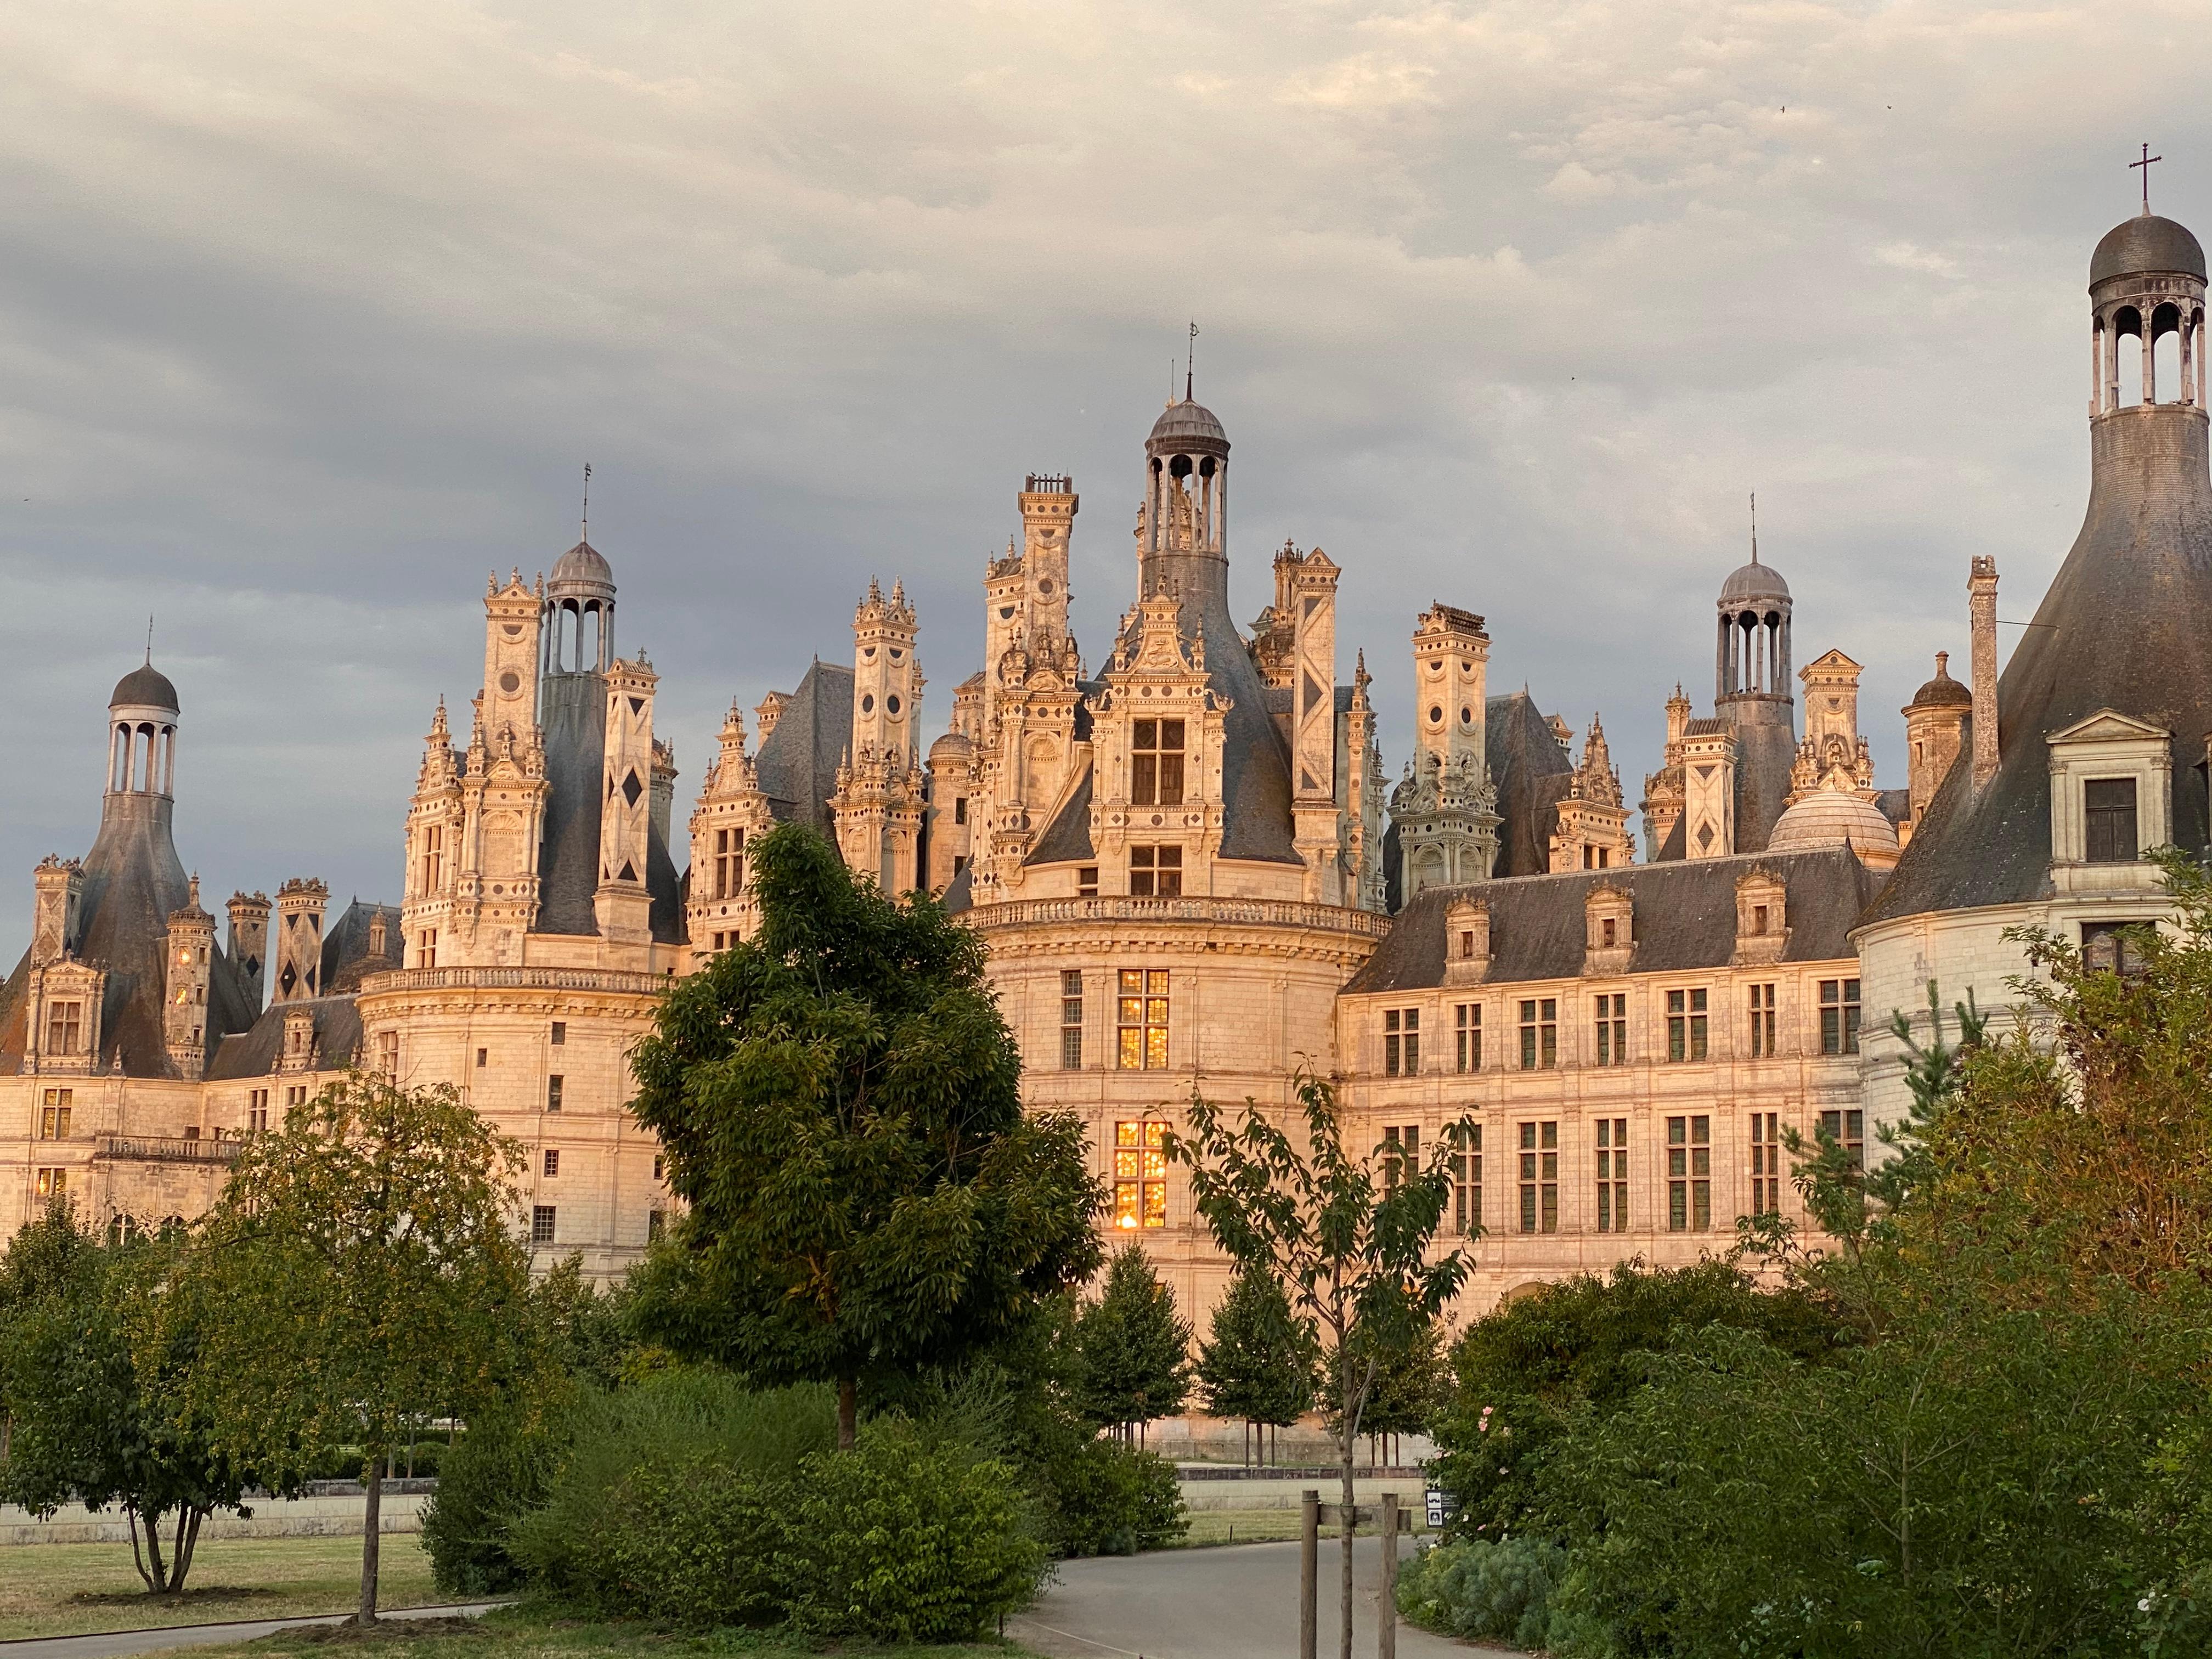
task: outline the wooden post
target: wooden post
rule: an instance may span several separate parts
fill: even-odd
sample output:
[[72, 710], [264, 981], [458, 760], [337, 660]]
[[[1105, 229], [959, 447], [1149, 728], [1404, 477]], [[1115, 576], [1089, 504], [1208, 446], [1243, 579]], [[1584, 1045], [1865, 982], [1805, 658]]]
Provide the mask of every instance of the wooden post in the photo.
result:
[[1317, 1659], [1317, 1572], [1319, 1491], [1310, 1488], [1301, 1492], [1302, 1525], [1300, 1568], [1300, 1659]]
[[1381, 1602], [1377, 1617], [1377, 1659], [1395, 1659], [1397, 1550], [1400, 1516], [1396, 1494], [1387, 1492], [1382, 1495], [1380, 1513], [1381, 1570]]

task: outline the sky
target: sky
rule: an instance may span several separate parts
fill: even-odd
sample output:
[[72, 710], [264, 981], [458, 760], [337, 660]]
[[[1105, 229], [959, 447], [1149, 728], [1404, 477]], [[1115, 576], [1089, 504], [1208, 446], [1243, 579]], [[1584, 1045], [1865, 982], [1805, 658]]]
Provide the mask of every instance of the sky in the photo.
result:
[[928, 734], [981, 657], [982, 564], [1013, 531], [1025, 472], [1074, 475], [1073, 624], [1094, 669], [1133, 591], [1142, 445], [1196, 321], [1195, 388], [1233, 441], [1232, 606], [1248, 619], [1270, 600], [1269, 554], [1288, 537], [1340, 564], [1340, 678], [1365, 647], [1392, 775], [1410, 752], [1410, 629], [1431, 599], [1487, 617], [1492, 692], [1522, 686], [1580, 729], [1600, 713], [1631, 801], [1658, 754], [1674, 682], [1708, 709], [1717, 587], [1745, 556], [1754, 490], [1761, 556], [1791, 583], [1798, 664], [1836, 647], [1866, 665], [1861, 715], [1884, 786], [1902, 785], [1900, 708], [1947, 647], [1964, 664], [1968, 559], [1996, 556], [2007, 618], [2027, 617], [2079, 526], [2087, 489], [2086, 262], [2097, 237], [2137, 207], [2145, 139], [2155, 209], [2212, 229], [2205, 3], [2095, 7], [1501, 0], [1499, 3], [76, 3], [0, 8], [0, 957], [27, 934], [35, 860], [86, 850], [97, 828], [107, 692], [146, 649], [180, 690], [177, 842], [209, 898], [319, 874], [338, 897], [398, 898], [402, 822], [434, 707], [478, 690], [486, 574], [544, 570], [577, 538], [580, 466], [593, 465], [590, 533], [619, 582], [617, 648], [646, 647], [661, 678], [655, 728], [676, 744], [679, 829], [729, 703], [793, 687], [813, 655], [849, 660], [851, 609], [872, 576], [902, 579], [920, 612]]

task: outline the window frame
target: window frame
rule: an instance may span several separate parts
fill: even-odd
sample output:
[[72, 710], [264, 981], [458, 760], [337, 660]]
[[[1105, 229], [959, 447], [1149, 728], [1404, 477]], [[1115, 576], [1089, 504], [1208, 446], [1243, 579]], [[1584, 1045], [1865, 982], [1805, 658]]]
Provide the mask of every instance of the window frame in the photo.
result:
[[1838, 978], [1818, 981], [1821, 1054], [1825, 1056], [1850, 1055], [1859, 1054], [1862, 1016], [1862, 981], [1856, 978]]
[[1597, 1192], [1596, 1229], [1600, 1233], [1620, 1234], [1629, 1229], [1629, 1170], [1627, 1143], [1629, 1121], [1626, 1116], [1599, 1117], [1596, 1127], [1595, 1167]]
[[1182, 896], [1183, 848], [1178, 843], [1131, 844], [1127, 848], [1130, 896], [1174, 898]]
[[1158, 1231], [1166, 1228], [1168, 1170], [1164, 1140], [1170, 1126], [1165, 1119], [1115, 1120], [1110, 1152], [1111, 1175], [1112, 1228], [1115, 1232]]
[[1079, 969], [1065, 969], [1061, 971], [1060, 1030], [1060, 1069], [1066, 1072], [1082, 1070], [1084, 1023], [1084, 976]]
[[[2086, 864], [2127, 864], [2140, 860], [2141, 785], [2136, 776], [2127, 776], [2087, 777], [2082, 780], [2083, 852]], [[2100, 790], [2124, 793], [2124, 799], [2098, 803], [2092, 797]]]
[[1669, 1064], [1698, 1063], [1710, 1059], [1710, 989], [1706, 987], [1683, 987], [1668, 989], [1666, 995], [1668, 1044], [1667, 1057]]
[[1710, 1231], [1711, 1222], [1711, 1116], [1708, 1114], [1670, 1115], [1666, 1118], [1668, 1201], [1668, 1231], [1678, 1233]]
[[1482, 1070], [1483, 1049], [1482, 1003], [1455, 1004], [1455, 1070], [1460, 1074], [1479, 1073]]
[[1595, 1004], [1595, 1064], [1601, 1067], [1617, 1067], [1629, 1065], [1626, 998], [1625, 992], [1597, 993]]
[[1173, 992], [1171, 969], [1123, 969], [1117, 970], [1115, 1066], [1116, 1070], [1165, 1070], [1170, 1066]]
[[1536, 997], [1519, 1000], [1519, 1069], [1525, 1072], [1559, 1069], [1558, 1029], [1558, 997]]
[[1149, 716], [1132, 720], [1130, 801], [1133, 806], [1178, 806], [1185, 804], [1187, 784], [1187, 721], [1181, 718]]

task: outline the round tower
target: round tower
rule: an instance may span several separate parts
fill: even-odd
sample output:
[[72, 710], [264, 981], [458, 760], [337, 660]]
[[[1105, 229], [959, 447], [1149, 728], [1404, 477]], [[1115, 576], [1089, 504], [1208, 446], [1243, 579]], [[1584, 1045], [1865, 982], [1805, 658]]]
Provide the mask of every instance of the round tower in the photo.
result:
[[[2206, 403], [2203, 338], [2206, 264], [2201, 245], [2186, 228], [2146, 209], [2106, 234], [2093, 253], [2089, 280], [2092, 314], [2093, 377], [2090, 413], [2093, 420], [2166, 406], [2202, 412]], [[2160, 349], [2167, 339], [2174, 341], [2171, 355]]]
[[1213, 599], [1226, 606], [1229, 440], [1218, 418], [1188, 397], [1167, 405], [1146, 439], [1146, 489], [1139, 540], [1139, 599], [1152, 597], [1161, 581], [1170, 582], [1186, 605]]
[[1762, 851], [1787, 799], [1796, 753], [1790, 632], [1792, 602], [1788, 585], [1778, 572], [1759, 562], [1754, 535], [1750, 562], [1729, 574], [1717, 600], [1716, 715], [1728, 722], [1737, 741], [1733, 850], [1739, 853]]
[[177, 694], [171, 682], [148, 662], [118, 682], [110, 702], [110, 756], [107, 794], [144, 794], [173, 799], [175, 749], [179, 715]]
[[612, 623], [616, 591], [609, 562], [586, 542], [580, 541], [557, 560], [545, 587], [544, 672], [548, 676], [574, 673], [604, 673], [613, 660]]

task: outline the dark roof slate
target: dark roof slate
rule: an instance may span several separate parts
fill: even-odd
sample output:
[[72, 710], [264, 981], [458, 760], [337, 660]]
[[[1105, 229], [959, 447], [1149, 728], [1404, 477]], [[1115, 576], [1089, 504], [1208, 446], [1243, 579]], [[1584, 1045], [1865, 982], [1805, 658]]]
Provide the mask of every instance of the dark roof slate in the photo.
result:
[[1401, 912], [1376, 953], [1345, 987], [1344, 994], [1427, 989], [1443, 984], [1446, 954], [1445, 910], [1458, 898], [1480, 899], [1489, 904], [1492, 963], [1484, 984], [1579, 977], [1583, 969], [1587, 937], [1584, 902], [1591, 888], [1604, 882], [1630, 892], [1635, 907], [1633, 973], [1682, 972], [1720, 968], [1729, 963], [1736, 949], [1735, 883], [1755, 870], [1783, 882], [1789, 939], [1782, 959], [1790, 962], [1840, 960], [1853, 956], [1848, 930], [1880, 881], [1847, 848], [1832, 847], [1501, 880], [1425, 890]]
[[851, 741], [854, 675], [850, 668], [822, 662], [816, 659], [781, 714], [770, 737], [761, 745], [756, 763], [759, 784], [778, 820], [805, 822], [835, 842], [835, 828], [828, 802], [835, 793], [836, 773]]
[[1037, 840], [1024, 861], [1025, 866], [1071, 861], [1095, 857], [1091, 835], [1089, 815], [1093, 795], [1094, 775], [1091, 765], [1086, 761], [1081, 775], [1068, 793], [1059, 811]]
[[221, 1081], [264, 1077], [274, 1073], [282, 1057], [283, 1033], [288, 1011], [307, 1010], [315, 1020], [315, 1051], [313, 1070], [340, 1070], [351, 1066], [357, 1060], [362, 1036], [362, 1025], [354, 995], [344, 994], [270, 1005], [246, 1030], [228, 1036], [216, 1050], [208, 1074], [210, 1080]]
[[1498, 796], [1499, 846], [1492, 872], [1499, 878], [1542, 873], [1549, 867], [1549, 839], [1557, 828], [1557, 805], [1568, 794], [1572, 775], [1572, 764], [1554, 735], [1549, 720], [1525, 690], [1486, 700], [1486, 763]]

